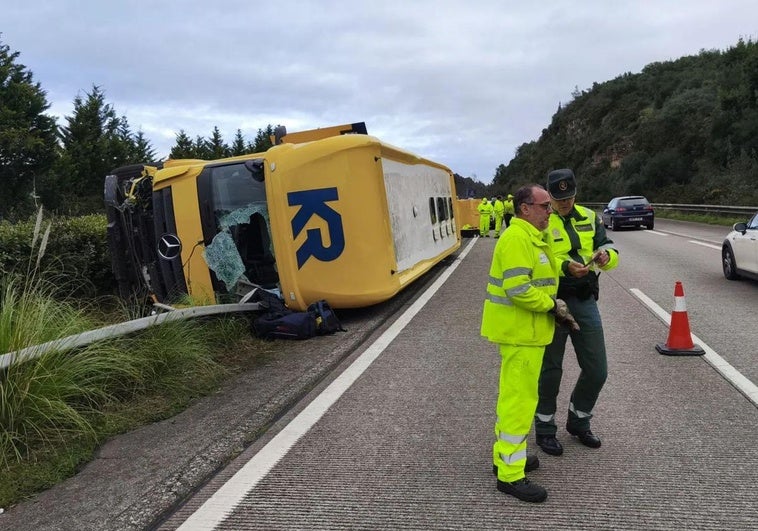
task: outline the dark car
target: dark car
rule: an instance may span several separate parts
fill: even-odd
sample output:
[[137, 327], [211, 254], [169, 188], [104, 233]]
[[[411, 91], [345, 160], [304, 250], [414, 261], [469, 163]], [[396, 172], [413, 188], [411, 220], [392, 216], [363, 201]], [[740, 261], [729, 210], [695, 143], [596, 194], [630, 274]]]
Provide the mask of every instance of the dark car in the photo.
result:
[[604, 209], [602, 213], [602, 220], [605, 227], [614, 230], [626, 226], [639, 228], [644, 226], [651, 231], [654, 227], [654, 208], [644, 196], [622, 196], [613, 198]]

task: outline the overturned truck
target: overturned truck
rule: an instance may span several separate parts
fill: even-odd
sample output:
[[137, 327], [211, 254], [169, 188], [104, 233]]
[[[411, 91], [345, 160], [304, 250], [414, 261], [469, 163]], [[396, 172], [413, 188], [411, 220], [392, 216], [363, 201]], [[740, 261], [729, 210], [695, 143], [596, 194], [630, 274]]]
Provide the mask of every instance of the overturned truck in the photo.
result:
[[265, 152], [211, 161], [186, 159], [128, 166], [113, 170], [105, 179], [105, 199], [112, 266], [122, 296], [145, 295], [162, 304], [223, 304], [244, 301], [256, 286], [278, 292], [292, 310], [303, 310], [312, 302], [325, 299], [335, 308], [353, 308], [371, 305], [389, 299], [461, 246], [460, 230], [456, 223], [453, 173], [446, 167], [385, 143], [365, 133], [365, 124], [351, 125], [277, 136], [277, 144]]

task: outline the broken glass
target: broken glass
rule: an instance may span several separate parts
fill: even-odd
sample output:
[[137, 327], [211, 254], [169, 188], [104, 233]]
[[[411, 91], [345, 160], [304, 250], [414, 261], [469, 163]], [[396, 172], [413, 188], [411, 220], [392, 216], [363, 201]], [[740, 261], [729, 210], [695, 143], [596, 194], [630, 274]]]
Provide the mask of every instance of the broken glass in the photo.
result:
[[218, 217], [218, 226], [220, 231], [205, 249], [204, 257], [208, 266], [225, 285], [229, 293], [238, 281], [250, 282], [245, 274], [250, 265], [245, 263], [239, 251], [249, 242], [236, 241], [232, 234], [238, 235], [245, 232], [238, 229], [251, 223], [252, 216], [257, 214], [263, 217], [265, 230], [269, 236], [265, 239], [267, 250], [260, 249], [261, 253], [267, 252], [273, 257], [273, 248], [268, 227], [270, 227], [268, 210], [265, 202], [256, 202], [222, 215]]
[[245, 267], [232, 237], [227, 229], [217, 234], [209, 245], [205, 248], [204, 255], [205, 260], [209, 268], [214, 271], [218, 279], [224, 283], [228, 291], [245, 272]]

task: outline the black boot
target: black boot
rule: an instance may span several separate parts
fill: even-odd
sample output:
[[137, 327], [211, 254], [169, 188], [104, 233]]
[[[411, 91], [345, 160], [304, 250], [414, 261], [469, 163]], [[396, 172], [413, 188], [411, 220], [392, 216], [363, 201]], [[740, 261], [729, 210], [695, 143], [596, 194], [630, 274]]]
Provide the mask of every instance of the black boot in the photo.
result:
[[563, 452], [563, 448], [561, 444], [554, 435], [542, 435], [536, 434], [536, 443], [542, 450], [548, 454], [556, 456], [560, 456]]
[[547, 491], [540, 485], [530, 482], [526, 477], [513, 482], [507, 482], [497, 481], [497, 489], [501, 492], [511, 495], [523, 501], [537, 503], [544, 502], [547, 498]]
[[593, 448], [599, 448], [601, 445], [601, 440], [588, 429], [586, 430], [577, 430], [570, 428], [568, 425], [566, 428], [568, 432], [572, 435], [577, 437], [582, 444], [588, 447]]

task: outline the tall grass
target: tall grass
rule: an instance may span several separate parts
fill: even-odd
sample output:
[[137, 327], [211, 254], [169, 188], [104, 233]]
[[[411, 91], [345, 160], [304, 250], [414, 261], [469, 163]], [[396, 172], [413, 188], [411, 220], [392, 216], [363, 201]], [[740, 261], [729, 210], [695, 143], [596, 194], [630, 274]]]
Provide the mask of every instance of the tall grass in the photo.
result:
[[[0, 377], [0, 466], [25, 458], [31, 450], [56, 445], [71, 437], [97, 438], [90, 422], [115, 403], [126, 401], [142, 394], [158, 392], [167, 397], [190, 394], [196, 396], [221, 377], [223, 370], [211, 357], [208, 340], [203, 334], [203, 328], [189, 321], [171, 321], [131, 336], [103, 341], [72, 351], [53, 351], [13, 361]], [[88, 320], [77, 310], [64, 303], [50, 299], [28, 285], [23, 293], [11, 283], [3, 292], [2, 308], [0, 312], [0, 344], [2, 352], [15, 351], [88, 329]]]
[[95, 322], [83, 310], [58, 300], [53, 295], [60, 289], [59, 285], [55, 285], [40, 278], [22, 280], [13, 276], [2, 276], [0, 280], [0, 353], [10, 352], [91, 329]]
[[[169, 416], [193, 398], [213, 390], [227, 371], [213, 359], [219, 342], [230, 341], [246, 332], [233, 320], [222, 320], [201, 326], [192, 321], [170, 321], [129, 336], [98, 342], [85, 347], [67, 351], [47, 351], [15, 360], [0, 373], [0, 472], [12, 479], [0, 483], [0, 507], [47, 487], [73, 473], [80, 464], [88, 460], [98, 445], [108, 437], [147, 421]], [[30, 257], [26, 275], [8, 274], [0, 276], [0, 354], [17, 351], [94, 328], [94, 320], [80, 303], [60, 300], [61, 282], [46, 280], [38, 269], [39, 260], [50, 234], [47, 230], [40, 237], [42, 217], [38, 215], [32, 247], [39, 243], [36, 256]]]

